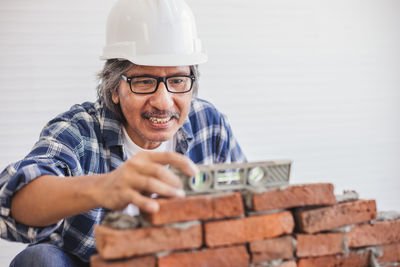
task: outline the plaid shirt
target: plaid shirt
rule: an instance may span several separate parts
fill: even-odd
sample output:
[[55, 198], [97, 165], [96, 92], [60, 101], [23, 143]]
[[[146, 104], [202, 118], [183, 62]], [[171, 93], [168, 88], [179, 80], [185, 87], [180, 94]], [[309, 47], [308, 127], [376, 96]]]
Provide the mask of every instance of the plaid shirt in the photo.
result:
[[[28, 155], [22, 160], [7, 167], [0, 175], [0, 236], [5, 239], [27, 243], [51, 242], [76, 255], [86, 262], [95, 251], [93, 230], [95, 225], [99, 224], [106, 210], [102, 208], [97, 208], [78, 215], [66, 218], [54, 225], [46, 227], [29, 227], [15, 221], [10, 215], [11, 200], [15, 192], [35, 178], [45, 175], [55, 175], [60, 177], [71, 176], [79, 176], [109, 172], [121, 165], [126, 158], [122, 148], [122, 132], [121, 123], [114, 119], [113, 114], [98, 100], [95, 104], [87, 102], [80, 105], [74, 105], [69, 111], [58, 116], [47, 124], [43, 130], [39, 140]], [[209, 103], [195, 97], [191, 104], [191, 110], [188, 117], [176, 134], [176, 151], [190, 157], [195, 163], [206, 164], [225, 162], [242, 162], [246, 159], [232, 134], [231, 129], [225, 117], [221, 114]]]

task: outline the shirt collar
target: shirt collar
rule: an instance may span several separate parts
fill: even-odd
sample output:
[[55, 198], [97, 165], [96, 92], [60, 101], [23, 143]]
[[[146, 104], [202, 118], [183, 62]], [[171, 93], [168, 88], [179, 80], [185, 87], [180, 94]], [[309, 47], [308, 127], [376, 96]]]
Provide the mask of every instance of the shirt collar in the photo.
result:
[[114, 116], [111, 110], [106, 107], [104, 103], [99, 99], [96, 103], [96, 107], [100, 112], [100, 116], [99, 121], [105, 147], [122, 146], [123, 142], [122, 123], [117, 120]]
[[190, 148], [194, 137], [192, 127], [190, 121], [190, 114], [189, 114], [182, 126], [177, 132], [176, 135], [176, 151], [185, 154]]

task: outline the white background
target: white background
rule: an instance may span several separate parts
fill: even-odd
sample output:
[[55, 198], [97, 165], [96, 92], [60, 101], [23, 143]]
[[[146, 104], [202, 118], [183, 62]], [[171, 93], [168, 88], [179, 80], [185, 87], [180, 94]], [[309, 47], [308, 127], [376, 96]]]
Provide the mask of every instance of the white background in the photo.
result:
[[[209, 100], [228, 116], [237, 137], [249, 160], [293, 159], [292, 183], [333, 182], [338, 194], [344, 189], [356, 189], [362, 198], [377, 200], [379, 210], [399, 210], [400, 199], [397, 194], [400, 188], [400, 29], [400, 1], [392, 0], [340, 0], [330, 1], [304, 0], [187, 0], [196, 15], [199, 33], [209, 55], [209, 62], [201, 66], [200, 96]], [[103, 46], [105, 22], [108, 11], [114, 1], [108, 0], [65, 1], [43, 0], [1, 0], [0, 8], [0, 168], [23, 157], [37, 140], [40, 130], [48, 120], [76, 103], [95, 100], [96, 74], [104, 64], [98, 59]], [[0, 266], [6, 266], [23, 245], [0, 241]]]

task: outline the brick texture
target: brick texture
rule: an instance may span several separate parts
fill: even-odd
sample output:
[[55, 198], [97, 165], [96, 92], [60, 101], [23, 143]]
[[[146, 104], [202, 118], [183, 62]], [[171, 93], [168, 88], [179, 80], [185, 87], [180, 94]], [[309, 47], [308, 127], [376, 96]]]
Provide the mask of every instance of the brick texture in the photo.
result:
[[232, 247], [228, 247], [213, 249], [206, 249], [199, 251], [193, 252], [189, 252], [175, 253], [158, 259], [158, 267], [201, 267], [205, 266], [210, 267], [244, 267], [249, 266], [249, 256], [245, 246], [236, 246]]
[[296, 211], [295, 216], [299, 230], [306, 233], [314, 233], [332, 229], [351, 224], [354, 224], [368, 221], [376, 218], [376, 205], [375, 200], [360, 200], [352, 202], [340, 203], [332, 206], [314, 209]]
[[297, 257], [310, 257], [330, 255], [334, 254], [338, 254], [342, 252], [343, 248], [343, 239], [344, 233], [324, 233], [322, 234], [297, 234], [296, 236], [297, 244], [296, 249], [296, 253]]
[[283, 190], [274, 190], [259, 194], [254, 194], [252, 200], [253, 211], [262, 211], [280, 209], [298, 207], [308, 206], [312, 206], [331, 205], [336, 203], [336, 199], [334, 193], [334, 188], [332, 184], [320, 183], [315, 184], [301, 185], [291, 186]]
[[179, 229], [172, 227], [150, 228], [142, 228], [130, 230], [117, 230], [104, 226], [95, 226], [96, 243], [96, 247], [100, 255], [104, 259], [114, 259], [123, 258], [152, 253], [167, 250], [171, 250], [197, 248], [202, 245], [202, 232], [201, 225], [197, 224], [187, 228]]
[[156, 267], [157, 260], [155, 256], [147, 256], [130, 259], [121, 260], [117, 261], [107, 261], [103, 260], [98, 254], [94, 255], [90, 258], [90, 266], [93, 267]]
[[383, 245], [382, 247], [382, 251], [383, 255], [377, 260], [382, 263], [395, 262], [400, 262], [400, 243], [395, 243], [393, 244]]
[[293, 253], [292, 236], [283, 236], [285, 237], [275, 238], [269, 239], [251, 242], [249, 245], [250, 252], [252, 257], [252, 263], [256, 263], [278, 259], [288, 259], [293, 257]]
[[390, 221], [376, 222], [372, 224], [368, 224], [358, 225], [352, 228], [346, 235], [346, 240], [349, 247], [356, 247], [376, 245], [393, 243], [400, 242], [400, 220], [393, 220], [395, 221]]
[[160, 209], [159, 212], [152, 214], [145, 214], [146, 219], [153, 225], [158, 225], [177, 222], [196, 220], [204, 220], [231, 217], [244, 216], [244, 208], [240, 191], [235, 193], [213, 195], [190, 196], [185, 198], [156, 199], [160, 205]]
[[[275, 267], [297, 267], [297, 266], [296, 262], [292, 260], [293, 261], [287, 261], [282, 263], [278, 265], [272, 265]], [[273, 266], [271, 265], [259, 264], [255, 264], [251, 266], [258, 267]]]
[[[260, 267], [265, 266], [286, 267], [358, 267], [376, 266], [378, 261], [380, 266], [400, 266], [400, 217], [394, 212], [381, 217], [379, 221], [375, 220], [377, 214], [375, 200], [350, 200], [337, 202], [333, 194], [333, 185], [317, 184], [291, 186], [283, 190], [274, 190], [259, 194], [249, 190], [234, 193], [228, 192], [191, 196], [183, 198], [157, 199], [161, 208], [158, 213], [145, 215], [151, 226], [145, 223], [142, 228], [126, 230], [117, 230], [103, 225], [95, 227], [96, 246], [98, 253], [91, 258], [91, 267], [121, 267], [130, 266], [153, 267], [215, 267], [241, 267], [245, 266]], [[249, 206], [243, 206], [242, 192], [246, 197], [246, 202]], [[382, 249], [382, 254], [377, 253], [377, 249]]]
[[370, 254], [369, 252], [361, 253], [352, 252], [347, 256], [338, 256], [334, 255], [330, 256], [326, 256], [311, 258], [303, 258], [298, 261], [297, 266], [300, 267], [357, 267], [366, 267], [370, 266], [369, 262]]
[[237, 219], [209, 222], [205, 223], [205, 242], [208, 247], [212, 247], [228, 245], [249, 242], [269, 238], [276, 237], [283, 234], [288, 234], [292, 233], [294, 226], [294, 221], [291, 213], [287, 211], [283, 212]]
[[277, 266], [278, 267], [297, 267], [297, 265], [295, 261], [288, 261], [286, 262], [285, 262]]
[[243, 216], [244, 214], [244, 208], [242, 196], [240, 192], [235, 193], [212, 198], [212, 217], [213, 219], [217, 219], [231, 217]]

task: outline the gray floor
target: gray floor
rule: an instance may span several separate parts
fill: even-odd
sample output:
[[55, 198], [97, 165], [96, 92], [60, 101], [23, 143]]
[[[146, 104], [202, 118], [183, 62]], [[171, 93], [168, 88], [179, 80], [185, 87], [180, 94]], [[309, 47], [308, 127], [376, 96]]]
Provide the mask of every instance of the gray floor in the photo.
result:
[[14, 257], [16, 255], [23, 249], [26, 247], [26, 244], [16, 243], [14, 242], [10, 242], [0, 239], [0, 266], [3, 267], [9, 266], [9, 265], [11, 261]]

